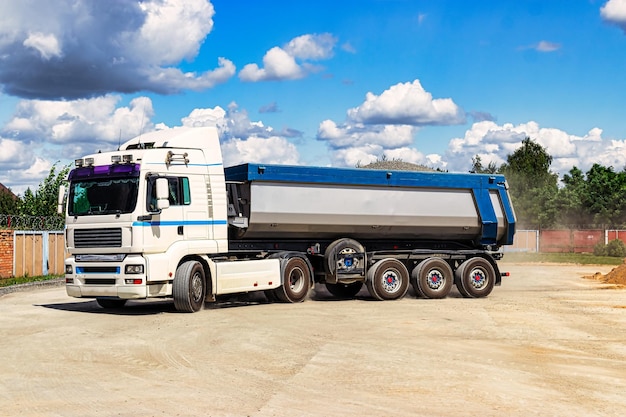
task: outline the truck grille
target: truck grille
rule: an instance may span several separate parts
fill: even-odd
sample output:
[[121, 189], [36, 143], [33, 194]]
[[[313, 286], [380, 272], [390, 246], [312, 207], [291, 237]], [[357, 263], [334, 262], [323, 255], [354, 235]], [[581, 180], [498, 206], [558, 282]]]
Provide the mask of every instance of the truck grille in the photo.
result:
[[102, 229], [74, 229], [74, 245], [76, 248], [111, 247], [122, 247], [122, 233], [121, 228], [106, 228]]

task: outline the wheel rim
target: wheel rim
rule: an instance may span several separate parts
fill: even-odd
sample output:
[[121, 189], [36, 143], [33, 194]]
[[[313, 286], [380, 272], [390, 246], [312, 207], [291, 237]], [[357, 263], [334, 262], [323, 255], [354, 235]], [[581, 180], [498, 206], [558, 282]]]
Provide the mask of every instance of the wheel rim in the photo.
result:
[[291, 272], [289, 276], [289, 282], [290, 288], [293, 292], [297, 293], [301, 291], [305, 285], [304, 280], [304, 271], [300, 268], [294, 268]]
[[436, 269], [433, 269], [428, 272], [426, 279], [427, 284], [429, 288], [435, 290], [439, 290], [444, 284], [445, 279], [442, 272]]
[[[357, 263], [353, 257], [345, 257], [338, 260], [338, 266], [347, 270], [351, 270], [358, 266]], [[355, 249], [349, 247], [345, 248], [338, 252], [338, 254], [343, 255], [353, 255], [357, 253]]]
[[477, 289], [481, 289], [486, 286], [488, 282], [488, 278], [487, 274], [483, 269], [479, 268], [474, 268], [476, 269], [472, 269], [469, 275], [470, 280], [469, 280], [473, 288]]
[[191, 295], [194, 302], [198, 302], [202, 299], [203, 295], [203, 281], [201, 276], [200, 273], [195, 273], [192, 278], [191, 283]]
[[398, 272], [394, 269], [389, 269], [384, 271], [382, 275], [382, 289], [386, 292], [390, 294], [394, 293], [398, 291], [401, 285], [401, 279]]

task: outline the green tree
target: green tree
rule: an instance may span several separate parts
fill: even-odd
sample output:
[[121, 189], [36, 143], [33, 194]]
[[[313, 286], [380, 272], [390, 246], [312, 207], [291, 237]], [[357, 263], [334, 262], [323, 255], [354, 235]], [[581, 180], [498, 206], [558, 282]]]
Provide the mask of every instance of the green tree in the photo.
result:
[[480, 155], [476, 155], [476, 156], [472, 158], [472, 167], [470, 171], [471, 173], [475, 173], [494, 174], [499, 172], [499, 169], [494, 161], [488, 163], [487, 167], [484, 167]]
[[10, 192], [10, 188], [7, 192], [5, 189], [0, 188], [0, 214], [14, 215], [18, 214], [19, 206], [19, 200], [14, 194]]
[[60, 185], [64, 183], [70, 168], [69, 165], [64, 167], [57, 172], [57, 163], [50, 170], [48, 175], [39, 185], [37, 191], [33, 193], [30, 188], [25, 191], [20, 209], [20, 214], [36, 216], [53, 216], [57, 215], [57, 210], [58, 192]]
[[550, 171], [550, 166], [553, 158], [547, 153], [546, 149], [536, 142], [527, 137], [522, 142], [522, 146], [513, 153], [507, 156], [507, 162], [501, 166], [500, 170], [506, 177], [510, 187], [510, 193], [520, 227], [541, 228], [552, 226], [556, 223], [557, 215], [556, 198], [558, 191], [557, 183], [558, 175]]
[[587, 200], [587, 190], [588, 186], [583, 172], [575, 166], [562, 178], [563, 186], [558, 193], [556, 206], [559, 212], [559, 216], [558, 221], [560, 225], [568, 227], [580, 227], [584, 225], [592, 223], [592, 217], [588, 209]]
[[616, 173], [612, 167], [605, 167], [596, 163], [591, 168], [586, 174], [586, 181], [587, 185], [585, 195], [585, 202], [591, 215], [594, 223], [610, 226], [617, 226], [623, 224], [625, 219], [623, 214], [626, 207], [626, 172]]

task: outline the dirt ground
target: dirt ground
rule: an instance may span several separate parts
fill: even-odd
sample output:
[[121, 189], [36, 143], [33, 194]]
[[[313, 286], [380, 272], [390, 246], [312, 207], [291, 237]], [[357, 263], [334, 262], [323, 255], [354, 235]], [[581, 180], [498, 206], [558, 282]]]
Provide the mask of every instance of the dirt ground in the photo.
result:
[[209, 306], [197, 314], [178, 314], [169, 302], [132, 302], [124, 309], [106, 313], [94, 301], [68, 298], [62, 285], [0, 295], [0, 416], [258, 416], [626, 416], [626, 289], [597, 279], [583, 279], [598, 273], [604, 276], [613, 268], [606, 266], [526, 265], [501, 262], [501, 269], [512, 274], [485, 299], [463, 299], [455, 292], [445, 300], [417, 300], [412, 293], [400, 301], [373, 302], [364, 290], [355, 300], [337, 301], [320, 289], [302, 304], [269, 304], [259, 295]]

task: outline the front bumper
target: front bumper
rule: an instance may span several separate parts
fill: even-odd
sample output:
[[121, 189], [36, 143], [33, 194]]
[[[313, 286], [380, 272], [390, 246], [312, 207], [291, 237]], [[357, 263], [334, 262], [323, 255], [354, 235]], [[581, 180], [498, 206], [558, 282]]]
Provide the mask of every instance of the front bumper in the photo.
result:
[[[109, 297], [125, 299], [142, 299], [148, 297], [146, 269], [146, 262], [142, 256], [134, 255], [127, 255], [120, 261], [103, 261], [94, 256], [87, 261], [77, 261], [75, 257], [67, 258], [65, 262], [66, 268], [66, 291], [69, 296], [81, 298], [86, 297], [96, 298], [101, 297]], [[143, 265], [143, 273], [137, 274], [129, 274], [125, 273], [127, 265]]]

